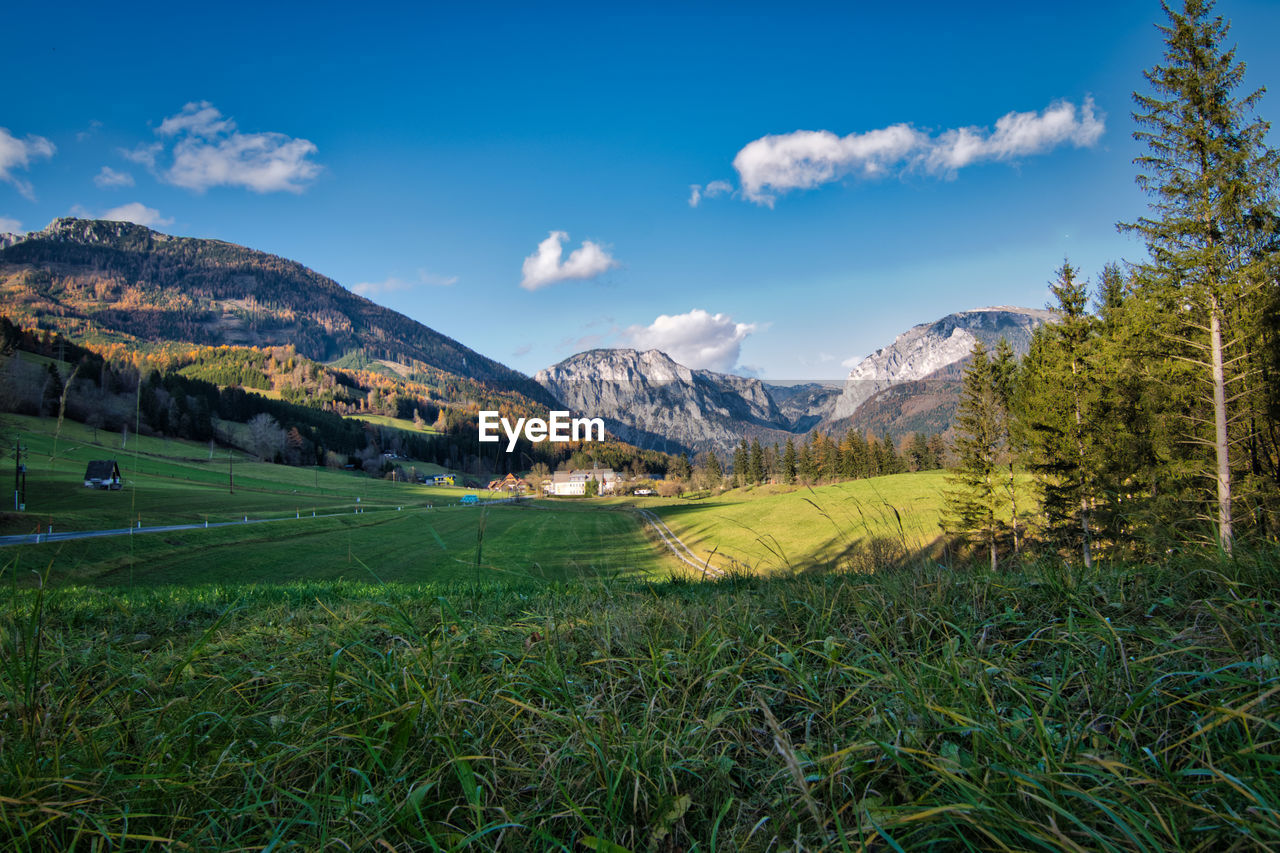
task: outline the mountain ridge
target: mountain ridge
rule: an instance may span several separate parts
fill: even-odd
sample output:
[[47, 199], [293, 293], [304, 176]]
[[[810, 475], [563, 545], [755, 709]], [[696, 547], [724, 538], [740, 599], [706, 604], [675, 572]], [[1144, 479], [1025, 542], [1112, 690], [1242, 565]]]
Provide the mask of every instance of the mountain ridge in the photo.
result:
[[167, 235], [139, 225], [117, 221], [58, 218], [40, 231], [30, 232], [0, 250], [0, 290], [11, 313], [44, 319], [73, 333], [97, 326], [102, 334], [131, 337], [148, 344], [168, 339], [206, 345], [295, 346], [299, 353], [320, 362], [332, 362], [357, 349], [372, 357], [410, 365], [415, 361], [450, 374], [504, 385], [541, 399], [543, 392], [528, 377], [419, 322], [345, 289], [337, 282], [295, 261], [225, 241]]
[[911, 432], [943, 432], [949, 427], [958, 399], [962, 369], [977, 339], [993, 347], [1003, 336], [1019, 355], [1026, 353], [1034, 329], [1056, 317], [1051, 311], [1013, 306], [990, 306], [956, 313], [909, 328], [856, 365], [839, 388], [820, 382], [775, 386], [759, 379], [686, 367], [659, 350], [595, 349], [578, 353], [536, 373], [533, 379], [573, 409], [604, 418], [611, 432], [641, 446], [670, 450], [671, 445], [693, 451], [731, 452], [744, 438], [778, 443], [817, 429], [841, 434], [850, 428], [899, 437]]

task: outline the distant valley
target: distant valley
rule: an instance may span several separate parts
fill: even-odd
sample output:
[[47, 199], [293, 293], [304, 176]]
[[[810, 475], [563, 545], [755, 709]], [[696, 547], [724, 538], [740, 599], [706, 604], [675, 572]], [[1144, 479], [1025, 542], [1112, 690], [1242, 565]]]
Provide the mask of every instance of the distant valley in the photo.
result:
[[[138, 225], [100, 220], [58, 219], [42, 230], [23, 235], [0, 235], [0, 290], [7, 317], [27, 327], [54, 330], [76, 341], [128, 350], [176, 352], [181, 346], [236, 347], [264, 350], [285, 346], [315, 365], [311, 373], [332, 372], [338, 392], [312, 396], [316, 405], [404, 417], [420, 409], [434, 420], [442, 408], [468, 420], [478, 404], [534, 411], [556, 406], [605, 419], [612, 436], [638, 447], [670, 453], [730, 452], [745, 439], [772, 445], [819, 430], [841, 434], [851, 429], [897, 439], [912, 433], [942, 433], [951, 425], [963, 365], [976, 340], [993, 348], [1002, 337], [1020, 354], [1026, 351], [1034, 328], [1054, 318], [1050, 311], [1004, 306], [960, 312], [910, 328], [857, 364], [844, 382], [777, 386], [757, 379], [688, 368], [658, 350], [598, 349], [577, 354], [528, 377], [407, 317], [371, 302], [296, 262], [220, 241], [168, 236]], [[209, 367], [209, 355], [185, 370], [214, 381], [237, 381], [225, 366]], [[246, 384], [299, 396], [274, 375], [267, 385]]]

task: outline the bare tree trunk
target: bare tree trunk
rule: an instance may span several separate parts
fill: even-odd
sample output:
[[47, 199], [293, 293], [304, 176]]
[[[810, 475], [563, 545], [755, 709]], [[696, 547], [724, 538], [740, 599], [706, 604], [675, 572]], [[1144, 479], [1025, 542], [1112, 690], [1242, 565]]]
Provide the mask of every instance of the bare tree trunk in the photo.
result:
[[1221, 307], [1216, 295], [1210, 294], [1210, 347], [1215, 429], [1214, 446], [1215, 450], [1219, 538], [1220, 545], [1226, 554], [1232, 554], [1233, 538], [1228, 436], [1227, 427], [1225, 378], [1223, 358], [1222, 325]]

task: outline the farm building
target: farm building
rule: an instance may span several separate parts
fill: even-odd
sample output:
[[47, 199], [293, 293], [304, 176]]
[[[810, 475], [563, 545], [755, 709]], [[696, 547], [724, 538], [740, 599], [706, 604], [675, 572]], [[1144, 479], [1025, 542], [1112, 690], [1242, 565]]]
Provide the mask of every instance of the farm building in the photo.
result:
[[550, 481], [544, 485], [544, 491], [557, 496], [585, 495], [587, 481], [594, 480], [598, 483], [599, 495], [612, 493], [620, 480], [619, 476], [613, 469], [607, 468], [601, 469], [597, 468], [556, 472]]
[[84, 477], [84, 487], [89, 488], [118, 490], [122, 488], [119, 468], [116, 460], [95, 460], [88, 463]]

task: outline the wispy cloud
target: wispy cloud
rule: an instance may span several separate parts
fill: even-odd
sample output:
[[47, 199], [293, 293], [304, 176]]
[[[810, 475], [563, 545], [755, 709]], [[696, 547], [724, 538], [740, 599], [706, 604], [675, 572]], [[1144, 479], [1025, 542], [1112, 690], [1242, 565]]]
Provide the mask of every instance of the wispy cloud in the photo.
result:
[[431, 273], [423, 269], [419, 269], [415, 279], [404, 279], [393, 275], [379, 282], [362, 282], [350, 287], [351, 291], [360, 295], [371, 298], [376, 295], [408, 290], [422, 286], [441, 287], [454, 285], [458, 280], [458, 276], [445, 277]]
[[[241, 187], [260, 193], [283, 191], [301, 193], [322, 169], [311, 159], [318, 149], [313, 142], [275, 132], [241, 133], [233, 119], [224, 116], [209, 101], [187, 103], [180, 112], [164, 119], [156, 132], [163, 140], [120, 151], [125, 157], [154, 171], [161, 181], [198, 192], [219, 186]], [[171, 161], [165, 168], [159, 165], [171, 141]]]
[[106, 189], [111, 188], [129, 187], [134, 186], [135, 182], [131, 174], [117, 171], [107, 166], [103, 166], [101, 170], [93, 179], [95, 184], [100, 188]]
[[676, 315], [660, 315], [648, 326], [630, 326], [622, 335], [630, 345], [641, 350], [656, 349], [665, 353], [677, 362], [691, 368], [731, 372], [738, 366], [742, 342], [759, 327], [755, 324], [737, 323], [728, 315], [721, 313], [711, 314], [701, 309], [694, 309], [684, 314]]
[[88, 128], [76, 133], [76, 141], [82, 143], [87, 141], [95, 135], [103, 126], [103, 122], [95, 119], [90, 121]]
[[794, 190], [811, 188], [847, 177], [873, 178], [918, 172], [953, 179], [960, 168], [984, 161], [1007, 161], [1045, 152], [1066, 144], [1084, 148], [1094, 146], [1105, 130], [1104, 119], [1097, 113], [1092, 98], [1087, 97], [1079, 108], [1067, 101], [1059, 101], [1038, 112], [1010, 112], [997, 120], [993, 131], [980, 127], [957, 128], [932, 136], [905, 123], [841, 137], [829, 131], [797, 131], [787, 134], [765, 136], [749, 143], [736, 154], [733, 164], [738, 174], [743, 196], [756, 204], [772, 206], [778, 195]]
[[562, 244], [570, 236], [564, 231], [552, 231], [546, 239], [539, 243], [537, 250], [525, 259], [522, 266], [522, 279], [520, 285], [524, 289], [533, 291], [564, 280], [593, 278], [619, 265], [617, 261], [601, 246], [591, 241], [584, 241], [580, 248], [573, 250], [566, 259], [562, 261]]
[[690, 195], [688, 201], [690, 207], [698, 207], [702, 199], [709, 199], [733, 192], [733, 185], [726, 181], [717, 180], [704, 185], [696, 184], [690, 185]]
[[14, 233], [18, 234], [25, 233], [22, 229], [20, 221], [9, 217], [0, 217], [0, 233]]
[[24, 140], [13, 136], [7, 128], [0, 127], [0, 181], [11, 184], [25, 198], [35, 202], [34, 190], [30, 182], [13, 174], [14, 169], [26, 171], [34, 160], [52, 157], [56, 150], [54, 144], [46, 138], [34, 135], [27, 135]]

